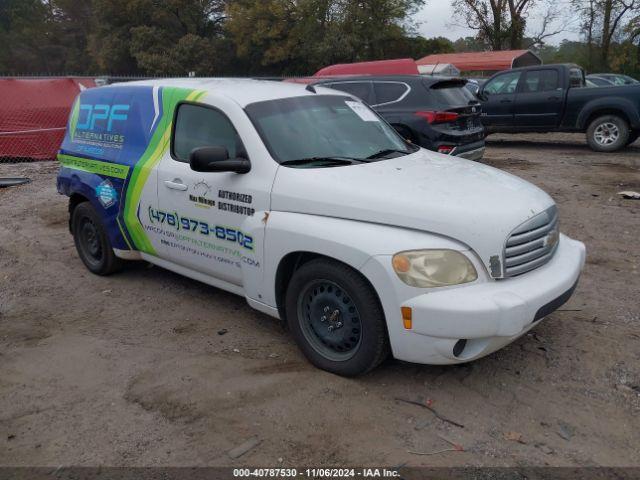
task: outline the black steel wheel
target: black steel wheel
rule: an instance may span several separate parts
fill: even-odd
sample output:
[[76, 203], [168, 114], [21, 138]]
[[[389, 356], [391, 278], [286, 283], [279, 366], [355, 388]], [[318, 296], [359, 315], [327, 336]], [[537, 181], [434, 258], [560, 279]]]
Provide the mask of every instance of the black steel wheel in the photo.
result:
[[374, 290], [362, 275], [344, 264], [328, 259], [317, 259], [304, 264], [293, 274], [286, 293], [285, 308], [288, 325], [298, 345], [307, 358], [316, 366], [322, 369], [345, 376], [353, 376], [368, 372], [384, 360], [389, 350], [385, 318], [378, 298]]
[[72, 213], [72, 231], [77, 251], [81, 259], [85, 265], [90, 271], [99, 275], [107, 275], [116, 271], [121, 267], [122, 261], [116, 257], [100, 218], [88, 201], [76, 206]]
[[358, 309], [347, 293], [340, 286], [333, 282], [325, 280], [315, 280], [307, 284], [302, 293], [298, 298], [298, 317], [301, 323], [301, 328], [306, 339], [316, 351], [325, 357], [337, 361], [348, 360], [354, 356], [362, 340], [361, 319]]

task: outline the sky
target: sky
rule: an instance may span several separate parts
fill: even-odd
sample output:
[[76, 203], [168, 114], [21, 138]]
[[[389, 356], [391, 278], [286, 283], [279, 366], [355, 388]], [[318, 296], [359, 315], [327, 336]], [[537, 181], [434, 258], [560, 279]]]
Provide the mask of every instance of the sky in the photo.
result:
[[[461, 20], [453, 18], [453, 10], [450, 0], [427, 0], [427, 4], [415, 15], [415, 20], [419, 23], [418, 28], [419, 33], [426, 37], [431, 37], [442, 36], [454, 40], [461, 37], [475, 35], [475, 31], [463, 26]], [[576, 40], [580, 37], [576, 30], [576, 23], [575, 21], [569, 26], [567, 31], [551, 37], [546, 40], [550, 44], [557, 45], [564, 39]], [[541, 26], [540, 14], [544, 11], [543, 7], [532, 7], [528, 21], [528, 31], [534, 32], [539, 30]], [[565, 11], [569, 12], [568, 0], [558, 0], [554, 3]]]

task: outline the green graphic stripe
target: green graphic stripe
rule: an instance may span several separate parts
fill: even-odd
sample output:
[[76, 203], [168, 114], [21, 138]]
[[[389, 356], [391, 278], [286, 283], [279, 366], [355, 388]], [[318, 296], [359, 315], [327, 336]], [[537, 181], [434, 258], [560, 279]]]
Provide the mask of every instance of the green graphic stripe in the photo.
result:
[[124, 165], [72, 156], [63, 154], [58, 154], [57, 158], [63, 167], [120, 179], [126, 179], [129, 171], [129, 167]]
[[135, 166], [128, 183], [125, 202], [124, 215], [125, 224], [137, 250], [156, 256], [155, 250], [137, 216], [137, 211], [144, 188], [152, 171], [168, 150], [172, 125], [172, 121], [166, 120], [173, 118], [176, 105], [182, 101], [197, 101], [207, 92], [181, 88], [168, 87], [162, 89], [163, 116], [159, 120], [159, 124], [147, 148]]
[[79, 96], [74, 103], [71, 114], [69, 127], [70, 129], [70, 136], [72, 142], [74, 139], [77, 124], [79, 116], [80, 102]]
[[119, 218], [116, 218], [116, 221], [119, 229], [126, 244], [129, 249], [130, 250], [134, 250], [134, 249], [130, 243], [124, 230], [122, 226]]

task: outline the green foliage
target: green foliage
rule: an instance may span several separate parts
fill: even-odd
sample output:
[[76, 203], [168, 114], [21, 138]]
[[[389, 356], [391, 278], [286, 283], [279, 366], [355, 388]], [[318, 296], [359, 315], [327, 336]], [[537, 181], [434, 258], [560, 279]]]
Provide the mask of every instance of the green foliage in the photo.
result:
[[[626, 40], [612, 43], [609, 58], [610, 67], [604, 68], [597, 65], [591, 65], [589, 58], [589, 46], [584, 42], [564, 40], [558, 46], [546, 45], [534, 50], [543, 60], [544, 64], [553, 63], [576, 63], [586, 69], [587, 73], [602, 73], [610, 71], [627, 74], [640, 79], [640, 50], [636, 44], [630, 40]], [[597, 57], [600, 53], [597, 46], [593, 47], [592, 56]]]
[[484, 51], [488, 49], [488, 47], [485, 42], [477, 37], [469, 36], [468, 37], [460, 38], [453, 42], [453, 47], [455, 52], [477, 52]]
[[419, 57], [435, 51], [451, 51], [451, 42], [445, 39], [426, 39], [415, 35], [410, 18], [425, 0], [205, 0], [0, 0], [0, 40], [5, 48], [0, 49], [0, 70], [9, 73], [97, 73], [131, 75], [186, 75], [189, 71], [201, 75], [264, 75], [309, 74], [324, 66], [334, 63], [401, 57]]
[[390, 58], [401, 56], [412, 56], [415, 51], [415, 43], [411, 37], [412, 29], [407, 23], [409, 16], [422, 4], [424, 0], [371, 0], [367, 2], [348, 0], [300, 0], [296, 2], [284, 0], [236, 0], [228, 6], [229, 17], [226, 28], [235, 44], [238, 57], [246, 61], [251, 74], [308, 74], [328, 64]]
[[564, 39], [559, 46], [545, 45], [533, 49], [542, 59], [544, 63], [576, 63], [580, 65], [586, 66], [587, 55], [586, 46], [583, 42], [571, 41]]
[[[183, 76], [192, 71], [201, 76], [308, 75], [329, 64], [393, 58], [419, 58], [434, 53], [481, 51], [493, 48], [496, 42], [503, 46], [511, 40], [506, 35], [513, 16], [512, 7], [532, 5], [533, 0], [451, 0], [465, 20], [479, 26], [478, 35], [461, 38], [453, 42], [445, 38], [427, 38], [417, 35], [412, 16], [426, 0], [37, 0], [0, 0], [0, 74], [91, 74]], [[607, 62], [611, 69], [638, 76], [640, 68], [640, 16], [637, 8], [628, 13], [608, 47]], [[545, 62], [577, 62], [593, 70], [598, 59], [604, 57], [596, 40], [588, 48], [585, 43], [564, 41], [558, 47], [543, 45], [537, 49]], [[492, 28], [503, 32], [491, 40]], [[623, 0], [602, 0], [603, 4], [613, 4]], [[521, 39], [524, 44], [540, 43], [530, 39]], [[577, 6], [587, 0], [571, 0]], [[480, 7], [479, 15], [468, 8]]]
[[388, 47], [390, 58], [408, 58], [419, 59], [425, 56], [437, 53], [452, 53], [455, 51], [453, 42], [447, 38], [439, 37], [428, 38], [417, 36], [403, 36], [393, 41]]

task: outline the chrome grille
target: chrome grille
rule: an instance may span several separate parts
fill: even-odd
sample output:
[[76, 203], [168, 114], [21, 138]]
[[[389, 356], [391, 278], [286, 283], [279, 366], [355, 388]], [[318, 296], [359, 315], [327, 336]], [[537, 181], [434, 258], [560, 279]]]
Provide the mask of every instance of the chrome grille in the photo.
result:
[[549, 261], [555, 252], [559, 241], [558, 218], [557, 207], [553, 206], [540, 214], [528, 220], [514, 230], [507, 240], [504, 252], [505, 277], [513, 277], [540, 267]]

